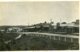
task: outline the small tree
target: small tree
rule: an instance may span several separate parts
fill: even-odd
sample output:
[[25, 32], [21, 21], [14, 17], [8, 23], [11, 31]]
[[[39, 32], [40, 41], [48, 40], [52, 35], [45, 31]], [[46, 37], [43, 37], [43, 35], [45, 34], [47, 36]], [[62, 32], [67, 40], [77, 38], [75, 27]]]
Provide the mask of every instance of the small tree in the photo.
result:
[[66, 24], [66, 22], [62, 22], [62, 24]]

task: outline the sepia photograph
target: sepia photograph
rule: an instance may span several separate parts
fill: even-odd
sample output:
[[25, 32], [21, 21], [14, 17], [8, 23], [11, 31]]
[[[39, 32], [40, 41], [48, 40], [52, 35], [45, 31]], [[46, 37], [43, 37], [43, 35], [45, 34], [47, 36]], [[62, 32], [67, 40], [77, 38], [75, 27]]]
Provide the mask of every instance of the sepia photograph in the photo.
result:
[[37, 51], [42, 50], [54, 50], [52, 51], [57, 50], [79, 50], [79, 25], [80, 27], [79, 23], [80, 19], [79, 18], [79, 1], [41, 1], [37, 2], [39, 1], [34, 1], [30, 2], [26, 1], [27, 2], [0, 2], [0, 51], [20, 51], [39, 50]]

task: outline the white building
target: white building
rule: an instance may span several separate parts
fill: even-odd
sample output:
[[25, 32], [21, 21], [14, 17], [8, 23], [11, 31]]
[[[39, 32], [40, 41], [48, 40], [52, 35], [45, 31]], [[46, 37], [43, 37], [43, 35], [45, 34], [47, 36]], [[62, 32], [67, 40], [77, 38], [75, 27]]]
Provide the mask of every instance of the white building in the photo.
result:
[[22, 31], [22, 29], [18, 27], [11, 27], [9, 28], [8, 28], [7, 32], [18, 32]]

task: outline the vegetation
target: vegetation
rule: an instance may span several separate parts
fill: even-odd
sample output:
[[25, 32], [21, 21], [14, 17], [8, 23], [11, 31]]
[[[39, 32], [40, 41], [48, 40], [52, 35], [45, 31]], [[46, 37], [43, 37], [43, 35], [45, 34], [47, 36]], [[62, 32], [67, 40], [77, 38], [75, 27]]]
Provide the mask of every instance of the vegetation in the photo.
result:
[[[26, 35], [26, 34], [23, 34], [22, 37], [16, 40], [14, 39], [15, 36], [17, 36], [18, 34], [14, 34], [14, 33], [11, 34], [11, 33], [6, 34], [7, 35], [10, 36], [8, 37], [9, 39], [11, 39], [11, 42], [8, 43], [8, 44], [6, 44], [4, 43], [5, 36], [3, 36], [3, 34], [0, 33], [0, 37], [1, 39], [0, 39], [0, 50], [13, 50], [14, 51], [14, 50], [69, 50], [70, 49], [70, 50], [78, 50], [79, 49], [79, 45], [78, 44], [74, 44], [74, 43], [66, 43], [66, 42], [55, 41], [56, 40], [50, 39], [46, 37], [37, 37], [37, 36]], [[9, 38], [9, 37], [13, 37], [13, 38]], [[11, 36], [11, 35], [13, 35]], [[2, 37], [2, 38], [1, 37]]]

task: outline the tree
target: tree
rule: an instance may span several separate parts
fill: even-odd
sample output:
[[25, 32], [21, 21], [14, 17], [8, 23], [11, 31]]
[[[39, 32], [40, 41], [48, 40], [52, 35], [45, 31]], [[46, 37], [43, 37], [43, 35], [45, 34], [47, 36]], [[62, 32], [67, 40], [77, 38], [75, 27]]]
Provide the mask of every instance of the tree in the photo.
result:
[[62, 24], [66, 24], [66, 22], [62, 22]]
[[58, 22], [56, 26], [57, 27], [56, 31], [59, 31], [60, 29], [60, 23]]
[[5, 43], [4, 42], [3, 35], [0, 31], [0, 50], [4, 50], [5, 48]]

